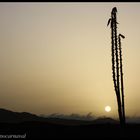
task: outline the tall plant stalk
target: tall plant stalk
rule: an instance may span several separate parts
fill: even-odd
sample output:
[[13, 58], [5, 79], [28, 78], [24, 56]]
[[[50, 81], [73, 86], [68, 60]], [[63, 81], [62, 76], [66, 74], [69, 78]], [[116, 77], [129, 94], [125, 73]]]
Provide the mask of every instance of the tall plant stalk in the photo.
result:
[[[112, 46], [111, 44], [112, 60], [112, 67], [113, 81], [116, 95], [117, 99], [118, 110], [119, 118], [121, 126], [124, 126], [125, 122], [125, 118], [124, 101], [124, 94], [123, 83], [123, 79], [122, 62], [122, 57], [121, 42], [120, 37], [122, 37], [122, 34], [121, 36], [119, 35], [118, 37], [117, 32], [117, 16], [116, 18], [117, 9], [115, 6], [112, 10], [111, 15], [111, 17], [108, 22], [108, 25], [111, 24], [111, 42]], [[121, 86], [121, 90], [120, 88]]]
[[126, 38], [121, 34], [118, 35], [119, 45], [120, 59], [120, 71], [121, 83], [121, 87], [122, 101], [122, 109], [123, 121], [124, 125], [126, 121], [125, 118], [125, 110], [124, 97], [124, 90], [123, 77], [123, 73], [122, 60], [122, 51], [121, 42], [121, 38], [125, 39], [123, 38]]

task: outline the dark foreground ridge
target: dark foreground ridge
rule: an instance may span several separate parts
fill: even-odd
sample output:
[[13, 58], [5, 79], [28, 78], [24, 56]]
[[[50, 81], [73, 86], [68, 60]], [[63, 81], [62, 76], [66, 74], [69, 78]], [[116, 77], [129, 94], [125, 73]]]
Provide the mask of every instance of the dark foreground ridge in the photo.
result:
[[78, 138], [90, 139], [111, 138], [111, 139], [118, 138], [129, 138], [133, 139], [136, 138], [140, 138], [139, 132], [140, 128], [140, 124], [127, 124], [125, 128], [120, 128], [118, 122], [110, 118], [102, 118], [91, 121], [72, 120], [56, 118], [47, 118], [39, 117], [39, 116], [28, 113], [19, 113], [6, 110], [2, 109], [0, 109], [0, 135], [22, 135], [26, 134], [26, 139], [30, 138], [31, 139], [39, 139], [43, 138], [50, 139], [66, 139], [70, 138], [71, 139], [80, 139]]

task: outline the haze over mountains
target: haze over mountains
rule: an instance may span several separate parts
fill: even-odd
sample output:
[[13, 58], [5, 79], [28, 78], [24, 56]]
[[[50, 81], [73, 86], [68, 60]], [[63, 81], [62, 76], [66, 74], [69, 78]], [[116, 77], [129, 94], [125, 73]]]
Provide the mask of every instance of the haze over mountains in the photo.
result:
[[46, 122], [58, 124], [64, 124], [69, 125], [76, 124], [74, 125], [79, 124], [84, 124], [95, 123], [99, 123], [100, 121], [103, 122], [111, 123], [115, 123], [118, 122], [110, 118], [99, 119], [95, 120], [96, 119], [92, 120], [94, 119], [89, 115], [89, 117], [85, 117], [85, 119], [82, 115], [80, 119], [80, 115], [73, 114], [69, 116], [65, 115], [61, 115], [55, 114], [49, 115], [45, 117], [37, 116], [37, 115], [25, 112], [15, 112], [4, 109], [0, 109], [0, 122], [5, 123], [3, 122], [10, 123], [27, 122], [39, 121], [40, 122]]
[[125, 129], [121, 128], [118, 121], [111, 118], [103, 117], [98, 118], [91, 120], [92, 119], [82, 120], [78, 115], [79, 119], [74, 115], [69, 115], [71, 116], [56, 114], [50, 115], [45, 117], [37, 116], [37, 115], [26, 112], [15, 112], [4, 109], [0, 109], [0, 130], [1, 134], [18, 134], [25, 135], [29, 138], [34, 139], [39, 139], [43, 137], [45, 137], [45, 139], [59, 139], [57, 138], [63, 139], [67, 139], [67, 136], [68, 137], [72, 139], [86, 138], [84, 139], [90, 138], [94, 138], [92, 139], [99, 138], [128, 138], [132, 138], [139, 137], [140, 123], [139, 119], [137, 119], [138, 124], [133, 123], [135, 119], [134, 117], [133, 120], [129, 119], [129, 122], [132, 122], [132, 123], [127, 123]]
[[[11, 123], [28, 122], [37, 122], [35, 121], [42, 122], [46, 122], [56, 124], [74, 125], [81, 124], [100, 124], [111, 123], [115, 124], [119, 122], [118, 121], [111, 118], [105, 117], [96, 118], [91, 115], [91, 113], [90, 113], [85, 116], [80, 115], [76, 114], [67, 115], [61, 114], [53, 114], [45, 116], [44, 115], [38, 116], [37, 115], [26, 112], [15, 112], [8, 110], [0, 108], [0, 123]], [[138, 118], [127, 118], [127, 122], [130, 123], [140, 123], [140, 117], [136, 117]]]

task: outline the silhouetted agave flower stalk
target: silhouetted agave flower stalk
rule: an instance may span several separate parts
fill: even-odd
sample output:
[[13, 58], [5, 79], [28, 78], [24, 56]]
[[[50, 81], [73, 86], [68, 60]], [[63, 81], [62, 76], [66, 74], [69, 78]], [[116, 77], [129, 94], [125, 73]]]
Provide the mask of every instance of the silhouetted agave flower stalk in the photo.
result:
[[119, 45], [118, 43], [119, 47], [120, 61], [120, 71], [121, 83], [121, 87], [122, 101], [122, 109], [123, 121], [125, 124], [125, 110], [124, 97], [124, 91], [123, 78], [123, 74], [122, 61], [122, 51], [121, 42], [121, 38], [125, 39], [124, 38], [126, 37], [121, 34], [119, 34], [118, 37]]
[[[123, 80], [122, 63], [122, 59], [121, 42], [120, 37], [125, 37], [122, 35], [120, 33], [118, 37], [117, 32], [117, 24], [118, 24], [116, 15], [117, 11], [117, 9], [115, 6], [112, 10], [111, 14], [111, 18], [108, 21], [107, 27], [110, 23], [111, 31], [111, 41], [112, 47], [111, 45], [112, 59], [112, 70], [114, 86], [117, 99], [118, 109], [119, 118], [121, 126], [123, 126], [125, 123], [125, 116], [124, 105], [124, 101], [123, 84]], [[120, 90], [120, 84], [121, 86], [121, 93]], [[121, 80], [120, 78], [121, 76]], [[120, 83], [121, 81], [121, 85]]]

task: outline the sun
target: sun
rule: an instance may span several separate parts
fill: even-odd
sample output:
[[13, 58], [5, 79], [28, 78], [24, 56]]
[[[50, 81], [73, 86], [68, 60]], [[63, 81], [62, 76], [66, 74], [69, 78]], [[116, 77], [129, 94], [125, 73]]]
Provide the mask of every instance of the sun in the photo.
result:
[[110, 112], [111, 111], [111, 107], [110, 106], [106, 106], [105, 109], [106, 112]]

